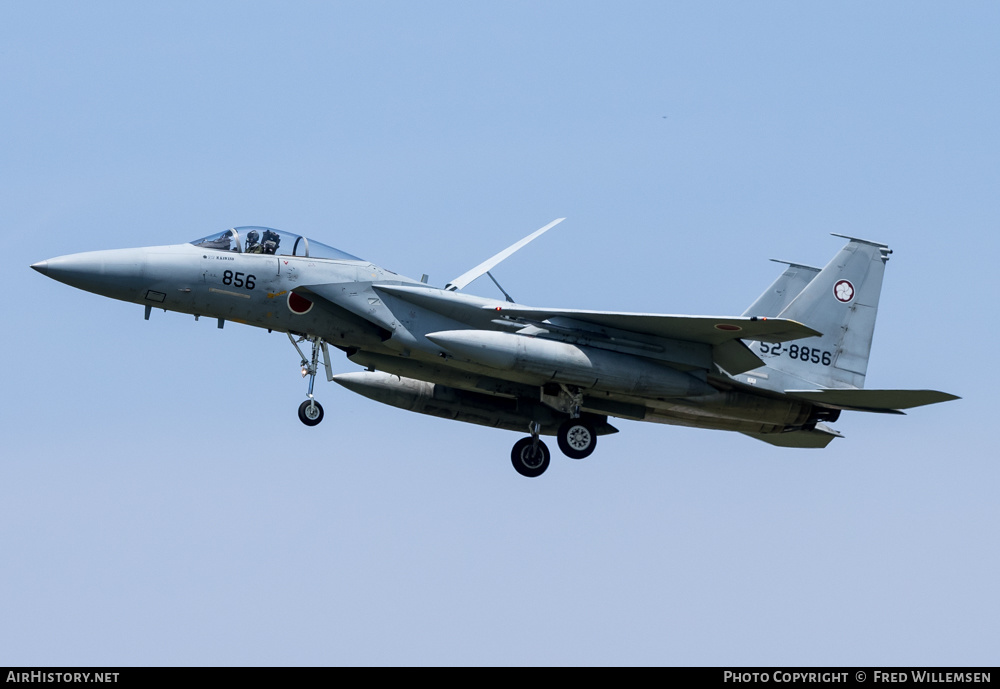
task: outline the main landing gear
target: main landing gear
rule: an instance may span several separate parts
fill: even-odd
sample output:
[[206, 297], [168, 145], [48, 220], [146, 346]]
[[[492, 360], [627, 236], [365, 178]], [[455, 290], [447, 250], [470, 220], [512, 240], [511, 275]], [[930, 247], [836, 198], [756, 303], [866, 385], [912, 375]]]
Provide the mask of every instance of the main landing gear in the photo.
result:
[[[333, 375], [327, 343], [317, 336], [302, 336], [297, 342], [289, 332], [289, 340], [298, 352], [301, 358], [301, 376], [309, 378], [307, 398], [299, 407], [298, 416], [302, 423], [308, 426], [315, 426], [323, 420], [324, 414], [323, 408], [314, 398], [313, 392], [315, 380], [318, 370], [320, 353], [322, 352], [323, 360], [328, 380], [332, 380]], [[312, 346], [311, 355], [307, 358], [297, 343], [309, 340]]]
[[531, 478], [539, 476], [548, 468], [550, 461], [550, 454], [546, 444], [539, 439], [540, 424], [533, 422], [529, 424], [530, 437], [524, 438], [515, 443], [511, 453], [512, 464], [517, 472], [523, 476]]
[[[530, 436], [519, 440], [514, 446], [511, 453], [512, 464], [520, 475], [532, 478], [539, 476], [548, 468], [550, 461], [550, 454], [546, 444], [539, 439], [540, 424], [533, 422], [529, 424]], [[574, 459], [582, 459], [592, 454], [596, 447], [597, 436], [593, 425], [584, 419], [576, 418], [565, 421], [557, 430], [557, 442], [561, 451], [567, 456]]]
[[[574, 386], [560, 385], [552, 385], [542, 386], [541, 401], [546, 405], [569, 416], [559, 427], [556, 434], [559, 448], [567, 456], [573, 459], [583, 459], [592, 454], [596, 448], [597, 434], [593, 424], [581, 415], [583, 400], [582, 390]], [[518, 441], [512, 451], [512, 461], [516, 470], [524, 476], [535, 477], [544, 472], [549, 463], [548, 449], [538, 438], [540, 427], [538, 423], [533, 422], [529, 424], [530, 437]]]
[[557, 433], [557, 442], [560, 449], [566, 456], [575, 459], [582, 459], [588, 457], [596, 448], [597, 436], [595, 430], [591, 424], [581, 418], [569, 419], [561, 425]]

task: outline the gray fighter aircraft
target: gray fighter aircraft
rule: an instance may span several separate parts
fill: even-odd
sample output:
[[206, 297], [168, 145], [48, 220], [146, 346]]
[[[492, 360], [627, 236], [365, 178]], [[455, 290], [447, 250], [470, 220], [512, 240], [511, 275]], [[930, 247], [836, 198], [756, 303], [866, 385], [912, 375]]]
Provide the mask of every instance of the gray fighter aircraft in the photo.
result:
[[[540, 435], [555, 435], [561, 452], [578, 460], [593, 453], [598, 436], [617, 432], [607, 417], [736, 431], [779, 447], [822, 448], [841, 434], [828, 426], [845, 410], [902, 414], [904, 409], [958, 398], [932, 390], [863, 390], [888, 248], [885, 244], [852, 238], [823, 269], [787, 262], [784, 273], [739, 317], [685, 316], [529, 307], [502, 300], [467, 295], [460, 291], [506, 258], [562, 220], [557, 219], [440, 288], [396, 274], [374, 264], [305, 237], [262, 227], [236, 227], [186, 244], [71, 254], [30, 266], [46, 276], [84, 290], [144, 306], [147, 320], [153, 307], [217, 319], [219, 329], [228, 320], [286, 333], [301, 358], [301, 374], [309, 379], [307, 398], [299, 407], [299, 419], [309, 427], [322, 422], [324, 410], [312, 394], [321, 359], [327, 379], [371, 399], [418, 413], [529, 433], [512, 447], [511, 460], [518, 473], [532, 478], [545, 472], [551, 457]], [[328, 345], [337, 347], [365, 370], [334, 375]]]

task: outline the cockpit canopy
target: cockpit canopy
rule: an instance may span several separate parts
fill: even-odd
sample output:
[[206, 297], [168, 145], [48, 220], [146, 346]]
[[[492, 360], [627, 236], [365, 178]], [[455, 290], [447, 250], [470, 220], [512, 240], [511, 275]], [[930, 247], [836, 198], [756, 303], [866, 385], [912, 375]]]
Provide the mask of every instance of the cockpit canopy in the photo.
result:
[[358, 257], [301, 236], [266, 227], [256, 226], [241, 226], [195, 240], [190, 243], [204, 249], [252, 254], [286, 255], [312, 258], [361, 261]]

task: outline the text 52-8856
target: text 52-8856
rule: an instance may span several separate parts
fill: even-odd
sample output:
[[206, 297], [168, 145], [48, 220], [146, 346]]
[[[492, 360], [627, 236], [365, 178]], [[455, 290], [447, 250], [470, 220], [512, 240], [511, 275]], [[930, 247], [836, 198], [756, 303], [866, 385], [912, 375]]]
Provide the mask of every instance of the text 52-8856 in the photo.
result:
[[812, 348], [795, 344], [785, 347], [780, 343], [775, 343], [771, 344], [760, 342], [760, 353], [773, 356], [786, 356], [792, 359], [828, 366], [832, 364], [832, 356], [831, 352], [816, 348]]

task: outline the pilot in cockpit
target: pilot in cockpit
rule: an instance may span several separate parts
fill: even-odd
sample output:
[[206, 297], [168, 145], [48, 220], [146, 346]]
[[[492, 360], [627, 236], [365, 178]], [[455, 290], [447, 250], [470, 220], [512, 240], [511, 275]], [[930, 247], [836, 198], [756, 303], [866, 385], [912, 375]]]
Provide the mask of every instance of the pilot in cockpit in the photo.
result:
[[264, 229], [261, 245], [263, 248], [263, 253], [270, 254], [275, 254], [279, 244], [280, 244], [280, 237], [275, 231]]
[[245, 253], [264, 253], [264, 247], [259, 241], [260, 235], [256, 230], [252, 230], [247, 234], [246, 241]]

